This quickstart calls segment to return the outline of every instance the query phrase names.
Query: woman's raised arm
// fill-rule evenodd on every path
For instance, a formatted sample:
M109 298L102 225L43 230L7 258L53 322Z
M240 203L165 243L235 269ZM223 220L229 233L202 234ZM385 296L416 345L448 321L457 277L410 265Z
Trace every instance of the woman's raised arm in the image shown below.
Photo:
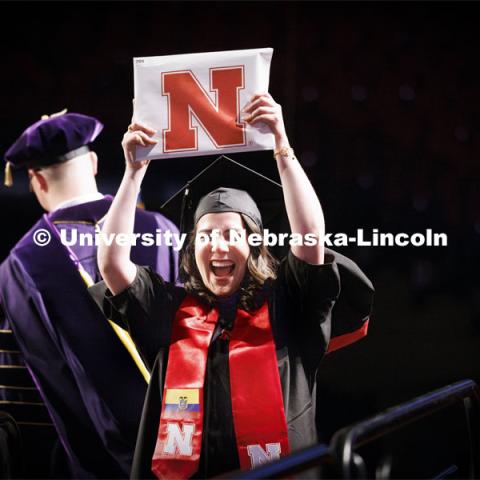
M125 157L125 171L122 181L107 215L102 231L103 240L100 244L97 253L100 272L108 288L115 295L126 289L134 280L136 273L136 267L130 259L131 243L131 238L133 234L136 204L138 195L149 161L135 162L135 149L136 145L148 146L157 143L151 136L156 132L146 126L134 122L129 127L123 138L122 145Z
M289 143L284 124L281 106L274 101L270 94L256 94L243 110L251 115L244 119L247 123L254 124L258 122L262 122L269 125L275 137L275 156L283 188L284 199L290 226L292 233L299 234L305 239L305 234L314 234L316 240L314 245L292 245L291 250L296 257L310 264L322 264L324 260L324 243L325 226L323 212L318 198L309 180L302 167L294 155Z

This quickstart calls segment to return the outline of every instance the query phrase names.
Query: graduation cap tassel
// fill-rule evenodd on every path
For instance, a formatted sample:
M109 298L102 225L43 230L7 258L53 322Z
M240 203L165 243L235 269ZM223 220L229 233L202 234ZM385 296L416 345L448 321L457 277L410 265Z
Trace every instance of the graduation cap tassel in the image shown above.
M13 185L13 181L11 164L8 160L6 163L4 177L4 185L8 187L10 187Z
M187 183L182 200L181 212L180 223L180 232L184 232L185 224L185 215L187 204L190 188L190 182L187 182Z

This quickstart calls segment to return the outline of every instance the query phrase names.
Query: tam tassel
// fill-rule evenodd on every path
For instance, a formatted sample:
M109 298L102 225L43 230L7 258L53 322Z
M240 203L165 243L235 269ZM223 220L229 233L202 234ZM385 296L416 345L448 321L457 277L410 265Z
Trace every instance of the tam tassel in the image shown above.
M6 163L4 177L4 185L8 187L10 187L13 185L13 181L11 164L8 160Z

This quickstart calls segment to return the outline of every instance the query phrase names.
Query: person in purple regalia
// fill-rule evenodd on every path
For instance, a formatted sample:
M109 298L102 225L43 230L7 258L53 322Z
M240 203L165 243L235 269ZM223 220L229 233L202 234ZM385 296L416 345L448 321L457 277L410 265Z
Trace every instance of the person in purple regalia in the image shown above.
M83 233L93 235L99 231L113 198L98 192L96 182L97 156L88 146L101 132L103 125L95 118L75 113L62 112L42 119L26 129L6 153L6 185L11 185L11 168L28 168L31 187L41 206L48 212L23 236L0 266L0 368L0 397L3 409L11 414L20 426L25 447L24 477L70 476L76 478L124 478L129 476L140 417L147 386L148 374L127 333L106 319L87 291L87 286L101 280L96 260L96 245L67 245ZM161 276L176 282L178 256L171 246L147 247L133 247L135 262L152 268ZM174 224L160 214L136 209L135 232L155 234L156 230L178 232ZM49 472L45 469L50 457L54 458ZM64 461L62 470L57 470L60 458Z

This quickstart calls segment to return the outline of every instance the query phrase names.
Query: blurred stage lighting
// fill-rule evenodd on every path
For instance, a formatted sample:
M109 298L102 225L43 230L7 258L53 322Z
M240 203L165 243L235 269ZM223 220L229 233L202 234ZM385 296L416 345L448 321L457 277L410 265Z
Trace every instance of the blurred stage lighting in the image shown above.
M352 99L358 102L362 102L366 100L368 95L366 87L361 85L353 85L351 91Z
M415 92L412 86L408 85L409 84L405 84L400 86L399 91L399 96L402 101L413 101L415 98Z

